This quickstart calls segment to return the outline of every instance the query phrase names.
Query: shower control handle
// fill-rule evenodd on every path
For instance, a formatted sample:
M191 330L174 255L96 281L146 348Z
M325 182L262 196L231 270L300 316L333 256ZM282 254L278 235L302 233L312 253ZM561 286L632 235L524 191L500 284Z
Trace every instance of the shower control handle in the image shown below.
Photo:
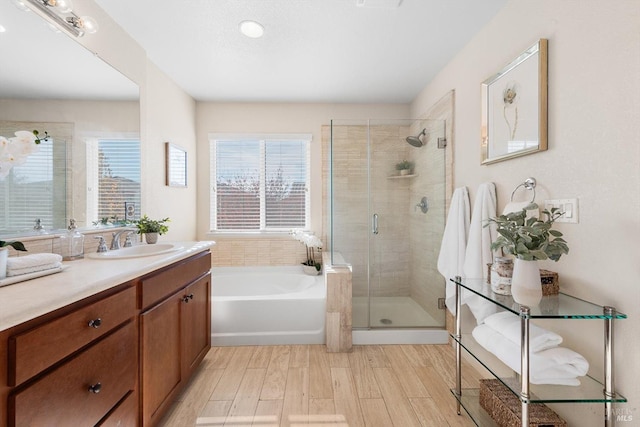
M372 225L372 233L376 235L378 234L378 214L373 214Z

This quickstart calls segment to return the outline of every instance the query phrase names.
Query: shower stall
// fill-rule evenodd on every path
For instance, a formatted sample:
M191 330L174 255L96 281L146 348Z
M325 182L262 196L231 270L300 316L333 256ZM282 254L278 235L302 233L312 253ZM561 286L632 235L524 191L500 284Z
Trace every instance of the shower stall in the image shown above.
M353 330L382 330L445 329L445 312L441 306L444 296L445 280L437 271L437 259L445 223L445 151L445 122L441 120L333 120L325 135L327 151L327 238L333 265L349 265L352 272L353 300Z

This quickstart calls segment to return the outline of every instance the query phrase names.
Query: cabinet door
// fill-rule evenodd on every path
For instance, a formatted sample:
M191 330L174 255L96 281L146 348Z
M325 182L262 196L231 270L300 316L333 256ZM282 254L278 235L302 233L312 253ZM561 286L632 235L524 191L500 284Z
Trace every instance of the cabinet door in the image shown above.
M180 327L180 313L182 302L182 293L177 293L140 315L140 323L142 392L142 412L143 426L152 425L157 422L156 415L160 416L163 412L164 407L171 404L169 397L181 382Z
M182 358L183 362L182 366L183 378L188 378L193 370L196 368L209 350L211 345L211 311L210 296L211 276L208 275L191 284L183 291L182 318Z

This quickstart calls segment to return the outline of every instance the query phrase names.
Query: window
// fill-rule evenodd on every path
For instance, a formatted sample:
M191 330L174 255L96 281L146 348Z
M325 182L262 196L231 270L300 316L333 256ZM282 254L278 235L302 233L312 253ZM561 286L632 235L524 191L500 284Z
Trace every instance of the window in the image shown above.
M210 137L211 187L210 230L215 231L233 231L244 232L288 230L292 228L308 228L309 220L309 149L311 135L218 136L214 135Z
M127 219L139 217L141 196L140 155L140 141L130 139L108 139L94 139L87 141L87 179L88 183L87 212L88 221L110 222L125 219L125 203L134 205L135 209L126 215Z

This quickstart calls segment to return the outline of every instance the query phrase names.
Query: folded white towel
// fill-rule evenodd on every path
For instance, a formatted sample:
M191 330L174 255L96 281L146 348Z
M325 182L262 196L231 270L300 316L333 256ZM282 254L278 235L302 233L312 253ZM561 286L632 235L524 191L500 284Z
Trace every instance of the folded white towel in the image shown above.
M579 354L569 349L561 347L556 347L534 353L530 351L530 384L552 384L577 386L581 383L577 377L586 375L589 367L587 360ZM472 332L474 339L481 345L497 357L514 371L520 374L521 362L521 347L486 325L478 325Z
M518 346L520 345L520 338L521 326L520 317L508 311L504 311L491 315L484 319L484 323ZM563 339L560 335L540 327L530 322L529 329L529 343L531 352L537 352L551 348L556 347L562 343Z
M468 191L466 187L461 187L454 190L451 201L441 245L440 251L437 262L438 271L443 275L446 281L445 300L447 306L452 314L455 314L455 285L448 279L458 276L463 276L463 268L470 218L470 211ZM464 302L464 295L462 299Z
M57 269L62 266L62 262L57 262L53 263L40 265L38 265L31 267L21 268L17 269L13 268L11 269L7 268L7 277L10 277L37 272L52 269Z
M33 254L22 256L14 257L10 257L7 262L7 269L20 269L33 267L43 265L51 264L62 261L62 256L58 254L48 253L39 253L37 254Z

